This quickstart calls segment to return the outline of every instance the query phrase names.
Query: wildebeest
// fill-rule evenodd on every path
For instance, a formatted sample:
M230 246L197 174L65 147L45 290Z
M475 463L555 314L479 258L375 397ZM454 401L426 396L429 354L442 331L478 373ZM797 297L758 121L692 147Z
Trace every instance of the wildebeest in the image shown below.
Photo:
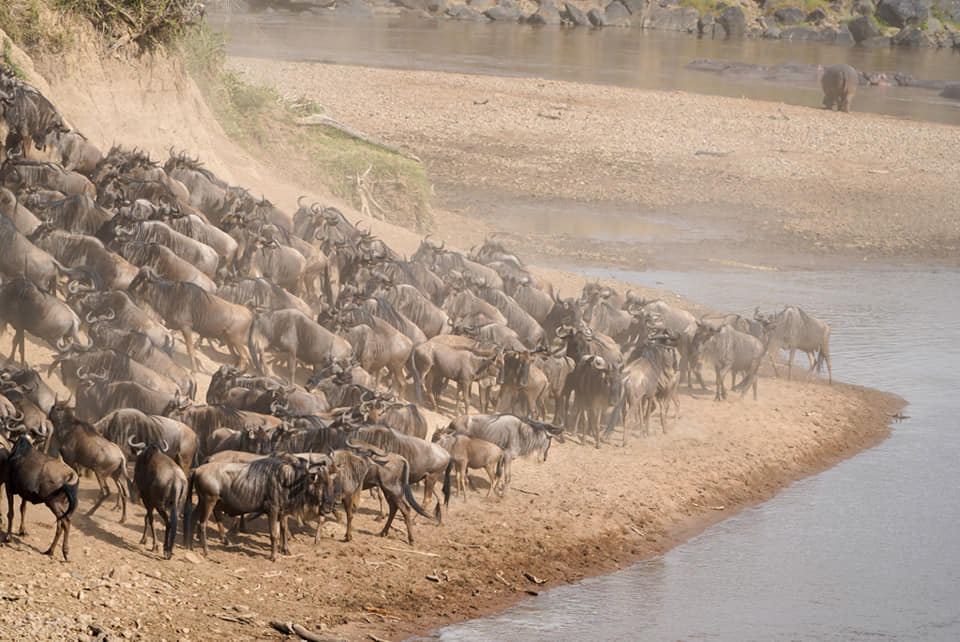
M824 94L823 104L826 109L831 110L836 103L838 111L848 112L859 83L859 74L852 66L845 64L827 66L822 72L821 83Z
M385 321L370 314L364 308L354 308L347 322L350 326L342 332L353 348L353 356L358 361L362 368L374 376L375 386L378 388L383 369L386 368L393 377L394 390L397 395L404 394L405 380L402 368L407 365L413 377L416 396L419 400L421 393L420 387L421 377L418 373L418 367L414 359L414 346L412 341Z
M118 497L115 509L121 508L120 524L125 521L127 502L127 486L131 480L127 475L126 467L127 461L121 448L100 434L88 423L77 418L72 409L64 402L59 402L51 409L50 418L54 428L52 437L64 462L79 473L81 467L93 471L99 487L98 499L86 515L92 515L110 495L110 489L106 479L112 478L117 488Z
M0 183L9 188L15 190L21 186L38 185L57 190L66 194L77 195L84 195L94 199L97 195L96 188L88 178L79 173L66 170L59 165L51 162L29 160L24 158L8 158L0 167Z
M604 437L609 436L618 421L622 420L624 428L623 445L627 444L628 432L632 424L631 415L638 417L642 434L649 435L649 418L654 406L659 404L662 431L666 434L666 417L668 405L673 402L679 415L679 402L676 396L679 379L679 358L676 349L671 346L656 342L649 342L637 348L622 372L619 397L610 416Z
M329 359L349 359L353 350L350 342L343 338L334 334L299 311L294 309L276 310L259 312L254 319L250 331L248 346L254 367L262 374L264 370L260 355L261 350L260 343L261 339L266 341L265 349L286 357L289 367L288 381L292 384L296 382L296 373L298 361L316 370Z
M429 497L434 494L436 482L443 478L442 490L444 506L449 503L450 489L450 476L452 466L449 455L446 451L432 443L400 432L382 425L363 425L351 432L351 440L377 447L387 452L400 455L406 459L410 467L409 478L412 484L424 479L424 494L423 505L425 510L429 505ZM441 515L439 496L437 500L436 515L439 519Z
M11 220L18 231L25 236L29 236L43 222L33 214L34 213L22 204L14 193L0 186L0 215Z
M133 240L149 243L157 243L165 246L212 279L216 274L220 261L220 256L213 248L176 231L166 224L160 221L138 221L130 225L115 225L115 236L121 240Z
M4 332L9 323L15 330L15 335L12 343L13 347L9 358L12 362L18 346L20 350L21 363L25 365L25 332L35 335L58 349L64 349L72 343L79 344L79 318L68 306L54 296L42 290L32 281L22 278L15 278L0 285L0 333Z
M133 442L151 444L165 443L167 447L165 453L179 464L184 471L188 472L197 459L199 440L193 428L176 419L158 414L149 414L134 407L121 407L104 415L94 426L102 434L134 457L136 452L130 442L132 437Z
M806 353L810 362L809 374L826 363L828 370L829 383L832 383L832 369L829 350L830 326L826 323L795 306L786 306L783 310L772 315L763 315L756 311L755 318L763 324L769 349L774 355L780 349L789 350L788 379L790 378L795 351L800 350ZM774 371L776 375L776 367L774 363Z
M179 401L175 396L152 390L138 383L129 381L108 382L100 373L83 373L78 374L80 381L77 391L76 411L78 416L87 421L93 422L106 415L113 410L129 408L142 408L146 414L162 415L171 406L178 405Z
M619 389L619 373L602 357L595 355L585 355L577 363L573 371L567 378L563 391L565 424L575 433L579 431L581 444L585 443L588 429L594 435L596 448L600 445L599 425L604 412L610 405ZM572 415L566 412L569 402L569 397L572 392L574 396L574 402Z
M130 291L147 302L164 320L171 329L182 333L193 372L197 370L194 342L194 333L204 338L224 341L239 365L250 358L246 343L253 320L253 313L245 307L234 304L207 292L195 285L188 283L168 281L160 278L149 268L142 268L130 286Z
M155 347L169 354L173 351L175 341L173 335L150 313L138 306L126 290L108 290L110 291L77 293L77 297L73 302L79 313L87 323L108 322L113 326L141 333L149 338Z
M231 463L204 464L193 471L188 481L185 517L185 542L188 549L193 547L193 532L196 527L204 554L208 553L206 523L212 512L220 529L221 539L225 540L221 518L222 513L238 516L250 513L265 513L269 521L271 548L270 561L276 560L278 550L289 555L286 517L307 502L322 507L331 507L336 500L332 476L326 465L308 466L295 458L263 458L247 464ZM192 496L195 489L197 494L196 518L192 516Z
M101 287L95 272L85 266L66 268L49 253L33 244L19 231L10 219L0 216L0 246L3 250L0 254L0 275L12 278L19 277L29 279L49 292L56 292L59 276L65 276L76 279L93 281L94 287Z
M107 288L125 289L137 274L138 268L119 255L106 249L100 241L92 236L71 233L53 228L49 223L43 223L30 235L29 240L67 266L72 267L83 265L94 271L98 276L101 284Z
M727 394L724 382L726 376L729 372L733 379L731 386L736 390L735 380L737 373L741 374L743 378L739 386L744 396L748 387L752 384L754 400L757 400L757 386L758 372L762 358L765 352L764 345L755 337L739 331L728 325L718 328L708 325L700 324L693 344L698 354L715 365L716 391L715 400L725 399Z
M164 538L164 557L169 560L172 556L175 537L177 532L179 515L184 510L186 501L187 479L183 469L162 451L161 446L154 443L147 445L137 454L134 472L134 483L141 501L146 509L143 534L140 541L141 546L146 543L148 528L153 541L151 551L156 551L157 540L154 528L153 511L157 511L163 521L166 531Z
M79 375L84 372L92 372L99 373L111 381L130 381L138 383L149 389L172 396L187 393L176 382L133 359L125 353L109 348L99 348L79 347L75 345L54 355L48 373L54 370L59 364L61 373L61 380L71 389L75 388L79 382Z
M305 301L267 279L235 276L226 279L216 292L217 295L231 302L242 305L252 305L257 308L272 310L289 309L298 310L309 317L313 317L313 311Z
M490 486L487 497L498 490L503 483L503 479L505 456L502 448L486 440L471 437L465 433L437 434L436 443L449 452L454 465L458 490L465 499L468 481L471 488L474 488L467 475L468 469L484 469L490 479Z
M3 474L8 504L8 526L4 541L8 540L13 528L14 494L21 497L19 536L26 536L24 520L26 503L44 503L56 517L56 529L54 539L46 554L52 556L59 540L63 536L62 551L64 559L68 559L69 537L72 515L77 505L77 494L79 482L79 475L66 464L43 453L36 449L26 435L21 434L10 451L0 450L0 470Z
M471 391L473 382L489 374L496 374L495 366L499 357L499 348L492 345L482 345L472 339L450 335L439 335L414 348L414 357L417 369L430 390L434 409L438 409L437 389L433 384L432 378L437 378L442 381L449 379L456 381L458 387L454 408L456 413L462 398L464 406L464 413L469 415Z
M447 313L438 307L417 288L412 285L402 283L378 289L374 292L390 302L396 309L419 327L427 338L450 332L450 321Z
M72 233L88 235L98 235L105 225L111 222L114 215L99 205L89 196L85 194L74 194L61 199L43 201L37 198L31 208L34 213L50 224L56 227Z
M505 495L511 480L511 463L513 459L535 453L540 461L545 462L553 437L562 440L562 429L553 425L510 414L493 414L487 415L459 416L444 430L448 433L463 432L472 437L492 442L501 448L505 454L503 491Z
M542 418L546 415L544 397L549 386L548 379L541 369L532 362L532 357L529 352L508 351L504 352L499 381L501 385L499 404L500 409L516 414L527 415Z
M194 284L207 292L213 293L217 291L217 286L211 278L187 260L179 256L167 246L157 243L149 243L128 239L118 239L110 243L111 248L120 256L131 264L141 268L148 267L152 269L162 278L173 281L180 281ZM130 281L137 276L135 272Z

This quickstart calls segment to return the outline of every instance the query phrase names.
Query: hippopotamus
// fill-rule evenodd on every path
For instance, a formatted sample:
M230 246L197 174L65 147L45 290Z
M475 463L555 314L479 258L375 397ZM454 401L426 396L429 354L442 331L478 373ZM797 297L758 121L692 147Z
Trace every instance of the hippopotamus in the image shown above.
M835 103L839 111L848 112L859 82L859 74L852 66L844 64L830 66L825 68L821 79L821 83L824 93L823 105L828 109L832 109Z

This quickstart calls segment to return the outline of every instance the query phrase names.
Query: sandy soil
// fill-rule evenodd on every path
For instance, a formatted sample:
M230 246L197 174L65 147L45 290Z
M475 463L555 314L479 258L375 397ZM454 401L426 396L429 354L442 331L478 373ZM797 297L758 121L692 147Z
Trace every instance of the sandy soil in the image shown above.
M369 500L360 512L353 543L341 543L343 525L329 523L318 547L305 535L292 545L294 555L270 564L262 523L227 548L213 542L208 559L179 549L168 563L138 545L142 510L135 506L125 526L105 507L92 518L79 514L92 502L94 483L85 478L71 541L73 556L68 564L41 556L52 536L52 518L43 506L27 510L29 534L0 549L0 638L260 639L280 636L267 627L270 620L293 621L336 638L398 638L500 608L532 592L614 569L662 551L707 525L773 495L779 489L884 439L889 415L904 403L891 395L839 383L763 377L759 399L714 403L709 393L682 394L682 418L647 438L633 437L627 447L556 444L544 465L529 460L515 466L513 491L501 501L455 498L443 526L417 520L415 548L407 545L402 525L385 540L374 536L381 526ZM653 92L623 92L600 87L438 75L425 76L351 68L318 67L302 73L327 74L332 90L318 93L331 115L417 151L440 185L494 186L498 193L583 200L634 198L654 204L751 196L792 205L779 233L794 239L809 212L859 230L859 197L904 174L915 180L912 200L888 188L883 193L921 214L920 202L955 212L941 189L958 170L945 159L958 130L938 126L783 108L790 120L770 120L777 106ZM49 97L96 143L137 145L162 160L169 145L201 156L214 171L264 194L292 211L298 193L333 203L333 198L285 181L282 168L263 168L223 138L190 81L162 59L138 63L100 62L92 58L67 61L69 73L49 74ZM888 128L927 146L923 156L878 161L856 141L885 136ZM822 210L808 202L791 171L818 175L846 144L841 181L809 196ZM439 211L438 230L454 244L467 245L490 231L490 225ZM374 230L403 253L416 248L416 235L375 221ZM583 278L553 270L540 271L565 290L580 289ZM50 350L34 345L30 360L45 371ZM893 206L872 196L879 218L893 217ZM931 215L921 227L928 236L947 225ZM681 140L692 115L699 114L698 136ZM846 184L852 194L839 201L858 208L830 206ZM736 152L726 157L695 156L698 149ZM845 144L821 133L826 126L845 135ZM626 100L644 115L624 119ZM535 115L555 105L560 121ZM610 125L603 138L591 123L595 118ZM750 127L762 127L756 142L743 138ZM803 139L803 151L774 152L777 143L795 151ZM0 340L0 351L10 350L8 334ZM692 174L670 176L682 165ZM545 582L541 586L525 578L525 572ZM244 60L245 69L267 69ZM204 360L207 373L217 364Z

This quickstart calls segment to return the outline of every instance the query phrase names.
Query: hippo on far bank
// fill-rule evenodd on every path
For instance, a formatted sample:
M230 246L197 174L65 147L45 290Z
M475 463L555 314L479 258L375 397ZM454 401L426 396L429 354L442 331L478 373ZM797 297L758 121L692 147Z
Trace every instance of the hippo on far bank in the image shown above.
M821 80L821 84L825 95L822 103L826 109L832 109L835 103L839 111L848 112L859 82L859 74L854 68L846 64L841 64L825 68Z

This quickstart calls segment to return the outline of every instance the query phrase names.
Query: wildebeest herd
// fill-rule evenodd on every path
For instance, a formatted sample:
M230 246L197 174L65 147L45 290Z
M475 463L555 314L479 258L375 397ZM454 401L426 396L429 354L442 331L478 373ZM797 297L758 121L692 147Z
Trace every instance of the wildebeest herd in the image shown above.
M531 454L545 461L552 440L568 431L597 446L616 431L647 434L654 409L665 432L670 409L679 418L681 378L704 385L700 364L715 366L716 399L725 399L728 387L755 395L761 359L782 349L807 352L811 369L829 361L829 326L793 306L772 315L697 317L677 307L588 282L579 298L563 298L500 244L488 241L466 255L425 238L409 260L332 208L301 202L292 215L242 188L228 185L194 159L172 152L163 167L138 150L115 147L103 154L70 126L35 88L0 70L0 332L14 330L9 364L0 371L0 475L8 500L6 538L14 527L14 495L21 496L21 536L25 502L46 504L58 520L50 555L61 537L65 559L81 470L93 472L100 489L91 514L115 491L123 522L128 498L138 497L147 510L141 543L157 544L152 515L156 510L166 528L162 551L170 558L180 523L188 549L197 538L207 552L206 525L212 514L225 540L223 514L239 517L233 528L260 514L268 517L272 559L287 548L287 517L317 521L342 503L349 537L362 490L377 489L390 508L382 535L400 510L412 544L411 511L439 518L450 499L451 479L465 492L468 468L485 469L493 493L509 489L512 460ZM201 404L197 398L198 351L219 362ZM30 363L26 334L55 350L50 363ZM421 405L455 417L431 436ZM56 372L70 396L60 400L43 378ZM444 407L447 383L456 384L451 405ZM422 503L410 490L423 482Z

